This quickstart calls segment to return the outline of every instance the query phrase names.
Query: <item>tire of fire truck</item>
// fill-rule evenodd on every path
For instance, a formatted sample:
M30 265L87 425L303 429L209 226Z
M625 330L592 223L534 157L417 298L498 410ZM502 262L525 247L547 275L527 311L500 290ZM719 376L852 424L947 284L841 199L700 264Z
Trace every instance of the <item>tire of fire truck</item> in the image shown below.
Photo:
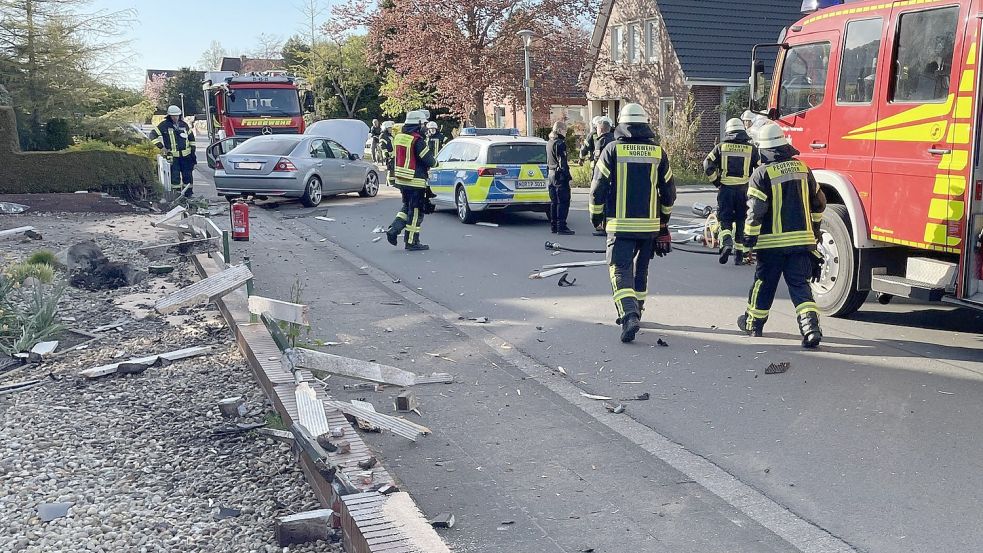
M319 177L313 176L308 181L301 199L302 204L307 207L315 207L320 204L323 197L323 187Z
M826 261L820 281L812 285L816 303L822 312L830 316L845 317L857 311L867 299L869 290L856 290L856 266L859 255L853 244L850 231L849 215L845 206L837 204L827 205L821 228L821 243L825 252Z

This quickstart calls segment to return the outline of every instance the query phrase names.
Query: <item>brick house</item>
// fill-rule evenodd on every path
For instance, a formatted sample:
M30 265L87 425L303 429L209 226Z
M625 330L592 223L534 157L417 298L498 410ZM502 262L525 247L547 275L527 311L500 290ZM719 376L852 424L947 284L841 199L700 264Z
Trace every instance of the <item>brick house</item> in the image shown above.
M537 107L534 113L534 128L550 127L553 121L564 120L571 124L583 123L589 120L587 116L587 101L585 97L585 89L579 84L577 73L553 76L561 81L556 96L548 98L544 101L549 105L549 112ZM501 100L486 99L484 107L487 125L496 128L516 128L523 132L526 128L525 105L524 97L516 98L509 97ZM533 94L540 94L534 88Z
M285 70L284 62L280 59L250 58L244 55L237 57L223 57L219 71L234 71L239 73L260 72L275 70Z
M699 148L709 150L722 136L725 118L719 109L731 92L749 83L751 49L754 44L775 42L783 29L801 17L801 0L743 0L736 2L697 0L603 0L591 38L587 63L581 78L587 89L588 115L616 115L624 103L634 101L644 105L659 128L665 128L668 116L692 94L696 103L696 114L702 116L698 137Z

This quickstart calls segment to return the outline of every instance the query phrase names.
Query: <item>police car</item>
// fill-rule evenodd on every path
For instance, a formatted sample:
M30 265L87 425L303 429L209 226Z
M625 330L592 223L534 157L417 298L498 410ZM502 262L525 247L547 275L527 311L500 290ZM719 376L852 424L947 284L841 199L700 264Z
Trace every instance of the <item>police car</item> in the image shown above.
M547 186L546 141L539 138L519 137L517 129L490 129L464 128L459 136L446 144L437 155L437 165L429 172L429 186L436 196L433 200L437 206L454 207L461 222L467 224L474 224L480 211L548 211L550 202Z

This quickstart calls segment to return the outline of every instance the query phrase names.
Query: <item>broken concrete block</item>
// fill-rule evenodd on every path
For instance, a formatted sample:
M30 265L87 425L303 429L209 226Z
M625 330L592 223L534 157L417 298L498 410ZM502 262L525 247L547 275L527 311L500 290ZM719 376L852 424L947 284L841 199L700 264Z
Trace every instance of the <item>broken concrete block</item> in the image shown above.
M332 437L337 438L342 438L345 434L345 428L342 426L338 426L333 428L332 428L330 433Z
M431 525L436 528L452 528L455 523L455 518L453 514L449 513L442 513L430 520Z
M337 451L338 447L332 442L330 434L320 434L322 435L317 436L316 440L319 446L320 446L326 451L330 453Z
M360 469L367 470L373 468L377 464L377 460L373 455L367 459L359 462L358 461L357 465Z
M347 454L351 453L351 443L347 440L340 440L335 443L339 454Z
M220 400L218 404L220 412L224 418L231 419L235 419L244 416L246 413L245 400L241 397L233 397Z
M380 486L377 490L380 494L384 495L388 495L399 491L399 489L396 485L392 484L385 484Z
M275 535L278 545L284 547L321 540L328 541L331 530L332 511L328 509L319 509L310 511L277 517L275 521Z
M417 399L413 393L413 392L407 390L400 393L396 398L396 410L401 412L412 411L418 407Z

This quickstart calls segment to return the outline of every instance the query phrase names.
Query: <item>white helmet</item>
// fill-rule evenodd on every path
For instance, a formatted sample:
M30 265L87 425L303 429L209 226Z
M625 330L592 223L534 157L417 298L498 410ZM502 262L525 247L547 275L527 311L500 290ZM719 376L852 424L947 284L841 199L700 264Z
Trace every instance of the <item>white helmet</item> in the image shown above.
M437 130L438 126L436 122L431 121L427 123L426 128L429 129Z
M613 128L614 124L610 117L606 116L602 116L598 118L598 120L597 125L605 123Z
M591 121L591 125L592 127L596 127L600 120L601 120L602 116L594 116Z
M385 130L391 129L394 125L394 121L388 120L384 122L383 122L381 126L382 129Z
M725 128L725 132L729 133L734 132L745 130L745 126L742 120L737 118L730 118L726 123Z
M755 117L754 118L754 113L749 110L745 110L742 114L740 119L743 121L753 121Z
M404 124L410 125L415 124L420 125L425 124L427 120L426 116L422 110L415 110L413 111L407 112L406 117Z
M784 132L777 124L770 122L763 125L757 132L757 143L759 148L764 149L778 148L790 144Z
M648 124L650 121L649 117L645 109L640 104L634 103L627 103L621 110L619 116L619 121L626 124L631 123L639 123Z
M172 105L167 108L167 115L170 116L181 116L182 114L180 107L179 107L175 105Z

